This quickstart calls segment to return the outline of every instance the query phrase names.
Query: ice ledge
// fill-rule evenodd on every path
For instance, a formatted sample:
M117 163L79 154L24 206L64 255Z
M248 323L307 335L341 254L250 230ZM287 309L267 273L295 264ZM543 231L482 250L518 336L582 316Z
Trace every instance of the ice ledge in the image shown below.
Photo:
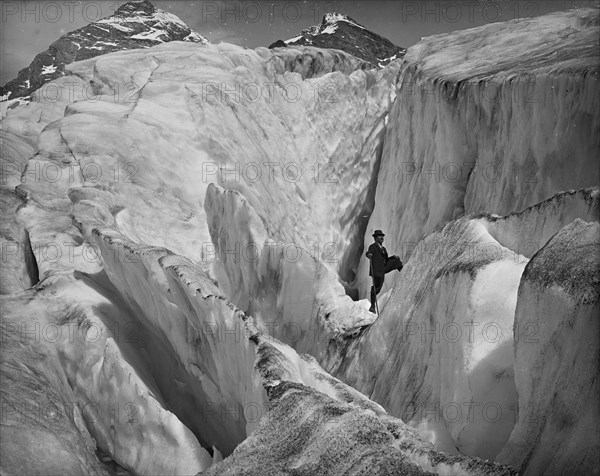
M598 72L598 60L600 56L600 45L597 40L600 9L596 7L555 13L539 17L490 24L470 29L426 37L408 49L404 60L407 67L417 70L419 74L442 81L460 82L467 79L487 77L502 73L507 75L514 74L534 74L544 71L581 72Z

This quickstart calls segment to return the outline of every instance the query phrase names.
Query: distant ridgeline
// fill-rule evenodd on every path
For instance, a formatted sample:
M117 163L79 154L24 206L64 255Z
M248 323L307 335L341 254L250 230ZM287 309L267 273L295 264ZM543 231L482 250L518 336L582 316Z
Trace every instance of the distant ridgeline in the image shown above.
M31 94L48 82L65 75L65 65L120 50L147 48L171 41L183 41L205 44L209 42L205 37L193 31L175 15L156 8L147 0L128 2L118 8L114 14L66 34L51 44L47 50L38 54L29 66L19 71L18 76L0 88L0 100L14 100L20 98L26 101ZM339 13L326 13L321 24L303 30L300 35L285 41L279 40L268 47L270 48L303 45L342 50L366 61L376 67L383 67L393 60L404 57L406 49L398 46L381 36L370 31L349 17ZM18 100L12 108L22 102Z

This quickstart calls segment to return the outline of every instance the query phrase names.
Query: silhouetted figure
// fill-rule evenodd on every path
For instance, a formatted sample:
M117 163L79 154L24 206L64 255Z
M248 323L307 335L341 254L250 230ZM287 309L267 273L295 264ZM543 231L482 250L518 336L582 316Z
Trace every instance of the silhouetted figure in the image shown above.
M373 284L371 288L371 306L369 311L375 313L377 309L376 302L376 295L381 291L385 278L385 274L395 270L402 271L403 265L399 257L395 255L388 257L387 251L383 245L384 237L384 233L380 230L375 230L373 236L375 241L369 247L366 255L371 261L369 274L373 279Z

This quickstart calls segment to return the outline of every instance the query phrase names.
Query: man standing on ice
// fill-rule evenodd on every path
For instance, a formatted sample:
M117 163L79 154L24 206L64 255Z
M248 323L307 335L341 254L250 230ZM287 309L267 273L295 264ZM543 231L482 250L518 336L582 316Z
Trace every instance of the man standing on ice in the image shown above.
M375 241L369 247L366 255L370 262L370 270L369 274L373 279L373 285L371 288L371 303L370 312L375 313L377 309L376 302L376 296L381 290L384 282L385 274L397 269L399 272L404 267L399 257L395 255L388 257L387 251L383 245L384 237L384 233L380 230L375 230L373 236Z

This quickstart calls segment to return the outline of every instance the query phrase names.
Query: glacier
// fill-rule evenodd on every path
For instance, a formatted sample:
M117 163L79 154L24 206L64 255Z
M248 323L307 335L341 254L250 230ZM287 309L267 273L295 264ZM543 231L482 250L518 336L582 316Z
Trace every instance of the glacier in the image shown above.
M2 469L9 474L52 472L63 474L111 474L101 455L131 474L390 474L531 474L598 473L598 355L600 179L597 160L600 126L598 88L598 9L581 9L424 38L383 69L368 69L365 61L343 52L298 45L274 49L172 42L146 49L115 52L67 65L68 73L35 92L30 103L8 110L2 121L2 295L2 449ZM363 253L375 228L385 229L388 249L401 255L405 269L385 280L378 317L368 311L369 278Z

